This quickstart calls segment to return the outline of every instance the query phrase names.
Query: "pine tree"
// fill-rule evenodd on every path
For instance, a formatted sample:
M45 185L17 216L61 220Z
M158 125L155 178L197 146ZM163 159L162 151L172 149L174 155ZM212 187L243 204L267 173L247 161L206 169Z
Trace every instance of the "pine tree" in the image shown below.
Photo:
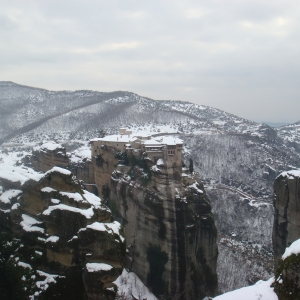
M189 164L189 170L191 174L192 174L194 170L193 163L192 157L191 159L190 157Z

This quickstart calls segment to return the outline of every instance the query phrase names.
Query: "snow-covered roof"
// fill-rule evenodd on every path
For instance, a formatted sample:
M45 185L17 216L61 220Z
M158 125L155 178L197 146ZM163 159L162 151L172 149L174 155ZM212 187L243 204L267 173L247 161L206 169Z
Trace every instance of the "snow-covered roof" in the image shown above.
M183 144L183 140L180 139L172 136L162 136L164 137L160 137L160 140L162 144L171 145Z
M138 137L147 138L151 137L151 134L139 133L135 133L137 134L133 134Z
M146 147L149 146L171 145L174 145L183 144L183 140L180 139L173 136L166 136L152 137L150 140L151 135L144 135L140 133L136 133L130 136L126 135L109 135L105 137L92 139L89 141L94 142L100 141L109 142L123 142L127 144L140 139L146 137L147 139L143 141L143 142Z
M150 140L146 140L144 143L145 146L162 146L162 144L156 140L152 139Z
M122 142L129 143L134 141L138 139L135 137L128 137L128 135L109 135L107 136L102 138L98 138L92 139L89 141L94 142L100 141L113 142Z

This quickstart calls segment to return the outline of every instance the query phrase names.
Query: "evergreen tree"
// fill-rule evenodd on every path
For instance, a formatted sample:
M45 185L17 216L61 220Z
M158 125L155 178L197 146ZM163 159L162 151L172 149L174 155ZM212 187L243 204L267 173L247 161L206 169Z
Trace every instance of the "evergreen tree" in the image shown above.
M191 159L190 157L189 164L189 170L191 174L192 174L194 170L193 163L192 157Z

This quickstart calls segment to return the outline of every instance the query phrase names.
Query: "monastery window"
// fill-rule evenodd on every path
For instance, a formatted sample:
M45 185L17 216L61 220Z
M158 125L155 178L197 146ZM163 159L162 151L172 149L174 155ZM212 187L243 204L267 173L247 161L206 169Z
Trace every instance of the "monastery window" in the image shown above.
M170 149L175 149L177 147L175 146L171 146L169 144L167 148Z

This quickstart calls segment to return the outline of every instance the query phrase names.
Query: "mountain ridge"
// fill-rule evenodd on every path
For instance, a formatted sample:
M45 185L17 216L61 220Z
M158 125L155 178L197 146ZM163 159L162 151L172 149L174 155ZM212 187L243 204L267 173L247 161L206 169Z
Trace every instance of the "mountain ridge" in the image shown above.
M15 136L32 130L51 119L65 115L71 112L107 101L115 105L122 103L132 103L136 104L138 111L142 110L141 106L145 106L149 113L155 114L156 111L162 110L179 114L200 121L203 119L207 121L209 117L224 119L227 121L229 117L237 122L245 122L249 124L256 124L256 123L236 116L218 109L207 106L176 100L155 100L145 97L140 96L134 93L124 91L102 92L87 90L65 91L51 91L44 89L31 87L11 82L6 82L2 81L0 85L1 96L0 96L2 123L2 129L0 132L0 141L1 145L5 141ZM16 111L13 115L9 115L12 110ZM205 109L205 113L200 111Z

